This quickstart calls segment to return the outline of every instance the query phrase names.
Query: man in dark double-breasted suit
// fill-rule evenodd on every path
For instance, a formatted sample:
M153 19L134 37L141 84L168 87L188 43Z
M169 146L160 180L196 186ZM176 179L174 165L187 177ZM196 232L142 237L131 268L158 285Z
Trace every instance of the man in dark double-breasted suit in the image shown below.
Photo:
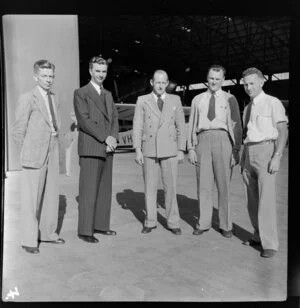
M94 237L94 233L99 233L107 235L116 235L115 231L110 230L111 199L112 189L112 175L113 153L117 145L118 133L119 128L118 123L118 113L112 97L111 93L103 88L103 82L107 76L108 62L100 57L93 57L89 63L89 70L91 77L91 82L74 92L74 108L78 124L79 135L78 140L78 153L80 157L79 200L78 237L87 242L94 243L98 242L98 238Z

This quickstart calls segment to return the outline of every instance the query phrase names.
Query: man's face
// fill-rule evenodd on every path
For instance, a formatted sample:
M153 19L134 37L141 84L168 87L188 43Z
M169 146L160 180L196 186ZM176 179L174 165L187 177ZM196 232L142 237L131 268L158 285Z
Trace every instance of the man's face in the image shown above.
M212 70L213 69L209 70L207 78L208 84L209 89L213 92L214 92L218 91L221 87L223 83L224 79L223 71L222 70L218 71Z
M50 90L52 85L54 81L54 73L53 69L45 68L39 68L37 72L35 73L34 78L38 85L46 91Z
M157 95L161 95L164 94L169 83L167 75L163 73L155 73L153 78L150 82L153 88L153 92Z
M91 74L91 80L100 86L106 78L107 74L107 65L103 64L93 63L93 67L90 69L89 70L90 76Z
M254 98L259 94L261 93L264 82L264 80L260 78L257 74L250 74L252 75L245 76L243 79L244 83L244 87L245 91L249 96L250 98Z

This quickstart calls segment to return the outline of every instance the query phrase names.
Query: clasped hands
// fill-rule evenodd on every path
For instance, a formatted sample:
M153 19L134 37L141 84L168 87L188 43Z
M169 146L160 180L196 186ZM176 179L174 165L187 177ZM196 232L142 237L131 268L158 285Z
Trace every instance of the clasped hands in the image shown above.
M105 141L106 145L107 145L106 150L106 152L114 152L117 146L117 142L115 138L111 136L108 136Z

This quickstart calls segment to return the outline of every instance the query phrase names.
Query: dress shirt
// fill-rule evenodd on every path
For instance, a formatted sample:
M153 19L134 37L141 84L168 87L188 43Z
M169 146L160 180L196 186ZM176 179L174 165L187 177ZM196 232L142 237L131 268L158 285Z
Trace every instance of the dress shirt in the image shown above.
M51 113L50 109L49 104L47 93L48 92L43 89L39 85L38 88L44 100L47 110L51 128L52 135L55 136L57 135L57 131L55 131L53 124ZM57 116L56 104L54 102L54 97L52 92L51 91L51 96L53 104L54 113L56 118L56 123L58 119Z
M247 127L247 135L244 143L253 142L260 142L266 140L274 140L278 138L277 122L288 122L288 119L285 113L285 110L280 100L275 97L265 94L263 90L261 93L254 98L252 104L253 104L251 112L249 121ZM245 111L242 119L245 121Z
M101 88L103 88L91 80L90 83L91 81L91 83L94 87L99 95L101 94Z
M215 92L215 117L211 122L207 117L209 107L209 103L212 93L208 89L203 95L199 96L199 102L197 106L199 114L199 116L197 132L201 132L202 130L219 129L223 129L227 130L227 113L230 112L228 102L221 89Z

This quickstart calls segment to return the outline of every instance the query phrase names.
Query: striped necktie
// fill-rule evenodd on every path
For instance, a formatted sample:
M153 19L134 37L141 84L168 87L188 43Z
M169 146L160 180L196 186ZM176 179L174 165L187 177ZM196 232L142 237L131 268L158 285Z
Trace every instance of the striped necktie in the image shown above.
M164 102L161 97L161 95L157 95L158 99L157 100L158 107L160 111L162 111L164 103Z
M55 131L57 131L57 126L54 110L53 103L50 91L48 91L47 94L49 107L51 115L52 121L53 126Z
M215 117L215 92L212 92L211 95L209 103L209 107L207 115L207 117L211 122Z

